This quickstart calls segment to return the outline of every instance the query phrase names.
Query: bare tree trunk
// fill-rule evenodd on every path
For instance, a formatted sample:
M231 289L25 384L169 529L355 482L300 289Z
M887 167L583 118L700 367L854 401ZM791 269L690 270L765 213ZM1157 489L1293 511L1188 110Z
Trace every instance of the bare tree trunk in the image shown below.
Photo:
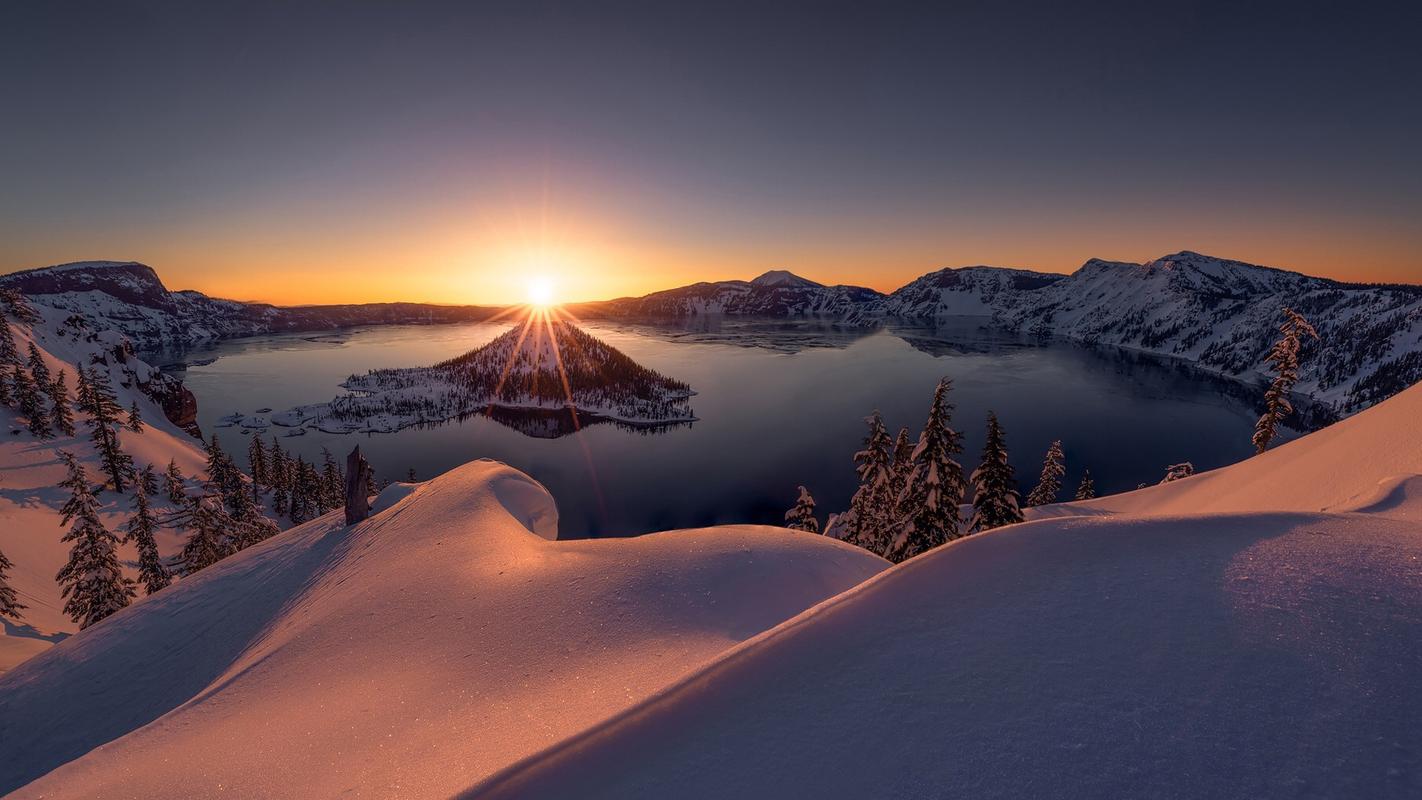
M367 483L368 463L362 455L358 446L347 457L345 484L345 518L348 525L365 520L369 515L368 487Z

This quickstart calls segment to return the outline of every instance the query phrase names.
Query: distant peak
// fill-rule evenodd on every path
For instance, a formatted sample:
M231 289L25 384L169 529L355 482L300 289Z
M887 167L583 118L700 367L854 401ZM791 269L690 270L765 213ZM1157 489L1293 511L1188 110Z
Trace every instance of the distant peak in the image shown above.
M798 276L786 270L770 270L750 281L753 285L765 287L783 287L814 288L821 287L822 284Z

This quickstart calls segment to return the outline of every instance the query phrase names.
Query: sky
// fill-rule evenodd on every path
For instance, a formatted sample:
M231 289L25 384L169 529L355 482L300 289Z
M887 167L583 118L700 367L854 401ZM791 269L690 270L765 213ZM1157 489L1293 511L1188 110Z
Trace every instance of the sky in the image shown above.
M717 2L713 3L129 2L51 2L0 3L0 272L84 259L138 260L153 266L171 287L280 303L404 300L459 303L518 303L535 275L549 280L561 301L612 297L784 268L817 280L892 289L939 267L984 264L1069 272L1091 256L1138 262L1186 249L1350 280L1422 282L1422 3L1063 3Z

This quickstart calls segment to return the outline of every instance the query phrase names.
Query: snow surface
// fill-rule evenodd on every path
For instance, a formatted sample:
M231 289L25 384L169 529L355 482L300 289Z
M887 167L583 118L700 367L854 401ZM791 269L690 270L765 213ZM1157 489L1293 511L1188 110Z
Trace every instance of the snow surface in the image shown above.
M736 649L648 701L471 789L469 797L929 797L1418 797L1422 791L1422 578L1422 426L1422 385L1350 420L1241 464L1116 498L1075 505L1078 516L1043 519L960 540L896 567Z
M814 535L752 525L669 532L623 540L554 541L557 509L543 487L509 467L482 460L377 502L387 509L350 529L334 513L286 532L150 597L0 677L0 793L55 770L14 794L18 797L195 797L225 792L237 796L436 796L449 794L624 709L728 648L887 568L886 562L855 548Z

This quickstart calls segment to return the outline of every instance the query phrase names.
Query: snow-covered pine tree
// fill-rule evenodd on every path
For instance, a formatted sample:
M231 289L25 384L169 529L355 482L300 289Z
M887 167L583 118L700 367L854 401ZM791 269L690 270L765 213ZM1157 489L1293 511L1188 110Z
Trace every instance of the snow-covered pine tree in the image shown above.
M870 428L862 449L853 455L860 484L852 498L844 522L844 532L841 537L844 541L882 554L885 540L892 535L893 499L890 494L892 479L892 446L879 411L875 409L865 421Z
M290 493L290 518L294 524L303 523L313 517L313 504L311 494L312 485L307 479L307 473L311 470L299 455L296 460L289 465L291 492Z
M322 508L327 511L342 507L344 503L344 492L345 480L343 472L332 455L327 448L322 447L323 463L321 476Z
M0 367L0 405L7 407L13 407L15 404L8 372Z
M1065 472L1065 461L1061 440L1056 440L1051 443L1045 457L1039 481L1027 498L1025 505L1030 506L1046 505L1057 502Z
M0 551L0 617L6 617L18 621L22 619L22 611L28 607L19 602L17 592L9 583L8 572L15 565Z
M143 433L143 427L141 413L137 400L133 400L131 404L126 421L125 426L129 431L136 433Z
M155 536L158 524L152 513L148 499L152 487L157 483L151 467L145 467L140 473L135 485L132 501L133 513L123 526L125 541L134 543L139 556L139 581L145 586L145 593L150 595L171 584L173 577L158 553Z
M821 532L815 514L815 502L805 486L798 486L799 495L794 507L785 513L786 528L815 533Z
M220 498L210 495L192 497L185 510L173 518L172 524L187 528L190 532L179 557L183 575L190 575L215 563L236 551L237 547L231 533L233 522L224 509Z
M277 439L273 436L268 463L269 482L273 490L273 509L277 514L282 515L288 514L290 510L290 464L286 454L282 450Z
M17 410L26 420L28 429L36 438L45 439L51 438L52 432L42 398L30 376L23 367L17 364L12 366L12 376L11 383Z
M28 303L26 298L19 290L11 288L2 288L0 292L0 316L6 316L23 324L32 326L40 322L41 318Z
M46 389L51 401L52 408L51 412L52 420L56 429L66 436L74 436L76 432L67 385L67 380L64 370L59 370Z
M952 404L946 399L953 383L945 377L938 384L927 421L911 456L912 467L898 503L898 512L904 526L885 556L891 561L900 562L961 536L959 510L966 488L962 467L952 456L961 452L961 435L951 427Z
M1279 328L1280 336L1265 360L1272 365L1276 375L1265 395L1265 411L1256 424L1252 440L1257 453L1264 453L1276 434L1277 428L1293 411L1289 395L1298 378L1300 353L1304 337L1318 338L1318 334L1309 321L1289 307L1282 310L1284 319Z
M1087 500L1096 498L1096 492L1093 480L1089 469L1085 469L1078 487L1075 494L1074 500Z
M896 437L893 449L893 463L890 498L896 509L898 497L901 495L912 467L912 456L915 444L907 427L901 427Z
M108 476L114 491L122 493L126 484L134 474L133 459L122 450L118 432L119 416L123 411L112 391L104 369L86 371L80 366L78 378L80 389L76 404L79 410L87 414L92 437L99 453L103 469Z
M188 502L185 479L175 459L171 459L165 471L165 492L170 502L180 506Z
M988 413L986 438L980 465L971 477L974 486L973 515L970 526L970 532L982 531L1023 521L1019 503L1019 496L1005 441L1005 434L994 412Z
M249 473L254 483L260 486L267 485L269 481L267 470L267 459L265 447L259 435L253 435L250 439L248 447Z
M40 352L34 343L28 343L27 365L32 379L38 391L48 394L49 388L53 378Z
M1171 465L1167 467L1166 475L1160 483L1167 483L1189 477L1195 474L1195 469L1192 463L1187 461Z
M71 453L61 450L60 455L67 469L67 476L60 486L70 490L70 497L61 509L62 525L72 525L61 541L73 542L68 562L56 576L66 600L64 611L83 630L127 606L135 595L132 581L124 575L117 555L118 537L106 529L99 517L99 506L83 467Z
M0 366L12 366L21 364L20 356L9 322L0 316Z

